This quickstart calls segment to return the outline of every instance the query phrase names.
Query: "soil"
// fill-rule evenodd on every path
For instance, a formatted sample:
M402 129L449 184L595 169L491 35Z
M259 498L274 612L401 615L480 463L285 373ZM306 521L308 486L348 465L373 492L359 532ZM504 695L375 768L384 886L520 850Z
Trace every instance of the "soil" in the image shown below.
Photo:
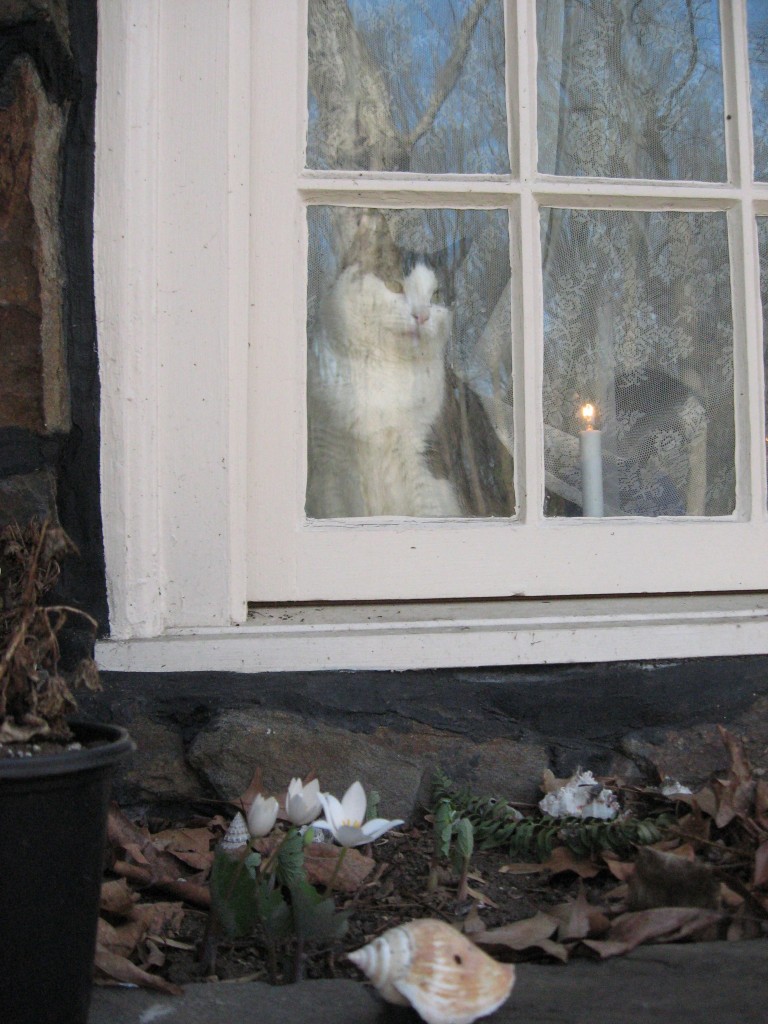
M426 891L433 840L432 833L423 827L413 827L405 831L388 833L371 850L377 865L362 888L352 896L336 896L337 909L351 911L345 938L328 947L306 949L302 976L309 978L347 977L360 979L359 971L346 958L346 952L357 949L388 929L415 918L434 917L461 926L470 914L478 917L487 929L531 917L537 912L575 895L580 885L573 875L553 876L540 870L529 875L504 872L511 858L501 850L474 852L469 882L473 895L463 902L457 901L457 878L447 867L435 892ZM289 945L278 958L277 977L270 978L266 946L260 938L218 943L213 974L200 964L199 953L203 945L208 915L204 911L188 909L178 938L189 948L165 947L166 961L160 973L176 985L201 980L238 981L262 980L284 983L294 980L294 951ZM615 880L603 878L586 882L590 900L598 900L606 888L615 887Z

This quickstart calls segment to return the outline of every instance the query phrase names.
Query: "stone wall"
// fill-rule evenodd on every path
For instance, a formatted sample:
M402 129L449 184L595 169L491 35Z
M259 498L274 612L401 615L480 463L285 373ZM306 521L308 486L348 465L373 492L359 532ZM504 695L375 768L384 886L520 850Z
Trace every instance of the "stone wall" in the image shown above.
M316 771L325 787L339 794L355 778L380 791L384 815L410 815L437 765L481 794L495 794L526 802L536 801L542 770L549 768L560 777L580 766L600 774L618 773L626 778L652 778L657 771L694 786L728 763L716 726L723 724L744 738L754 766L768 770L768 674L763 656L649 664L625 663L512 669L233 675L211 673L159 674L104 673L104 692L82 699L83 712L126 725L138 744L137 753L116 782L119 801L133 808L188 806L198 800L231 800L244 791L256 768L262 768L265 787L279 793L293 775Z
M34 516L59 518L81 551L81 558L66 566L62 584L69 602L83 606L106 627L107 619L99 502L98 445L98 379L92 273L92 227L96 26L96 0L5 0L0 7L0 334L4 370L0 376L0 525ZM88 638L69 634L69 644L80 650Z

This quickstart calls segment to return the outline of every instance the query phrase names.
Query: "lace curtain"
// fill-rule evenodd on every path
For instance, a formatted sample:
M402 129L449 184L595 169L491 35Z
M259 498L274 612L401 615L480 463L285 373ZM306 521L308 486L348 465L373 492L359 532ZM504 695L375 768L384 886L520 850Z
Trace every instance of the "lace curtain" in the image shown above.
M601 431L605 515L715 516L732 514L735 506L735 449L731 288L726 215L722 212L561 208L541 207L544 352L542 395L546 516L581 516L583 512L580 409L588 402L596 408L595 427ZM503 4L498 0L310 0L310 84L307 164L312 167L457 174L514 174L518 155L509 152L506 96ZM726 179L724 102L718 0L537 0L539 172L554 176L722 182ZM515 453L512 353L520 322L518 247L524 249L515 208L501 214L511 227L503 231L497 210L389 212L393 233L402 248L443 254L455 323L448 357L457 376L479 398L498 438ZM344 220L329 207L310 212L309 345L318 345L315 311L344 257ZM478 433L475 451L463 453L471 462L485 458Z

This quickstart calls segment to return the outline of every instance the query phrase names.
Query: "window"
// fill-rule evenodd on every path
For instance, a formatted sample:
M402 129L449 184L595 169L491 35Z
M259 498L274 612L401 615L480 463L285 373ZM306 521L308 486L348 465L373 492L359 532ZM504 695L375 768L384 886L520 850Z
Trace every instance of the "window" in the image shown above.
M290 5L234 0L221 12L197 0L130 18L127 4L106 5L102 14L97 244L104 394L104 501L114 638L163 637L189 645L209 633L242 645L228 667L294 667L303 642L334 664L399 665L598 659L762 650L768 551L761 285L766 286L768 196L761 112L766 103L768 25L761 3L706 0L391 1L315 0ZM419 652L329 654L340 635L372 636L431 636ZM375 294L389 312L406 310L408 349L385 368L383 354L397 331L370 303L354 330L347 321ZM598 621L617 626L612 642L568 646L567 637L582 628L594 639ZM281 653L249 662L248 637L262 631ZM642 641L665 623L674 644ZM346 603L403 602L353 611ZM695 624L711 627L704 649ZM444 639L462 633L462 651Z
M757 340L744 316L753 282L756 190L751 178L749 109L739 104L737 37L730 19L745 12L711 2L548 0L534 4L445 0L427 5L341 1L309 4L308 91L301 73L274 108L262 107L260 136L273 141L255 154L260 189L255 220L254 419L249 598L272 601L470 597L756 589L765 581L764 459L760 380L748 378ZM454 403L442 436L455 461L444 454L426 417L423 355L395 367L382 355L392 335L380 312L358 312L366 288L413 249L444 260L446 303L429 298L436 315L449 308L453 322L445 347ZM397 418L439 464L432 472L452 493L422 480L401 495L386 466L398 460ZM271 12L270 53L281 39L283 64L303 45L306 29L298 10ZM258 255L260 230L269 236L269 261ZM394 295L386 308L408 307L407 296ZM407 270L389 272L400 290Z

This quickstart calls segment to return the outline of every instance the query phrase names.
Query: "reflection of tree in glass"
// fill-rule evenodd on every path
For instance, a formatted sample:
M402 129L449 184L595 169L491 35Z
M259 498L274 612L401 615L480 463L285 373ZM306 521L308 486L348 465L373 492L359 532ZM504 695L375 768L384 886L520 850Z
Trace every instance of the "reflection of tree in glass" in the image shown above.
M748 30L752 112L755 152L755 179L762 181L768 180L768 8L763 0L748 0Z
M626 483L613 486L612 514L638 513L639 505L628 493L652 495L641 514L725 514L733 510L733 388L726 371L733 361L727 242L717 215L648 218L641 213L600 217L543 209L542 226L546 350L543 389L545 463L550 512L578 513L580 502L577 429L571 410L578 396L602 399L606 436L621 441ZM310 0L308 165L316 168L429 174L508 173L517 156L508 157L503 4L497 0ZM726 177L718 0L537 0L539 169L544 173L690 181L724 181ZM512 295L508 237L477 211L393 211L390 224L402 248L446 252L455 330L449 350L457 373L481 398L500 437L511 450L514 442L511 384ZM316 231L310 269L310 305L313 309L350 243L345 212L337 211ZM754 33L757 62L765 52L765 34ZM633 401L646 381L653 381L652 398Z

